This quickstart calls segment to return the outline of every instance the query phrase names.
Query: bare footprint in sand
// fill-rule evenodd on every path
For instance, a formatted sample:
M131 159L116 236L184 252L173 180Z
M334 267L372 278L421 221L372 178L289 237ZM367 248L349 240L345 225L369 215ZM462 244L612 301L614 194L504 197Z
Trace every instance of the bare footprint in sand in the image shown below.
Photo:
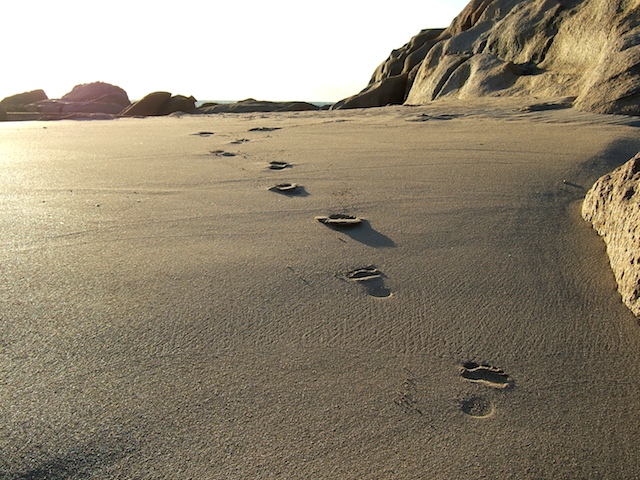
M231 157L236 156L236 154L222 150L213 150L215 151L210 151L210 154L217 156Z
M281 129L281 127L256 127L248 130L250 132L269 132Z
M295 183L283 183L272 186L268 189L271 191L288 194L296 194L301 193L302 187Z
M333 214L326 216L316 216L315 219L321 223L329 226L341 228L347 228L354 227L361 224L362 220L357 217L345 214Z
M390 290L384 286L384 274L375 266L371 265L366 267L360 268L347 273L346 278L351 281L361 283L365 288L369 295L378 298L388 298L392 296L392 294Z
M287 168L291 166L289 163L280 161L271 161L269 164L268 169L275 170L281 170Z
M202 131L200 132L199 132L191 134L191 135L204 137L208 137L214 135L214 132L206 131Z
M489 399L478 396L473 396L460 401L460 409L465 414L475 418L486 418L491 416L495 413L495 408L493 404Z
M470 381L483 384L495 388L503 389L509 387L511 384L509 377L504 371L498 368L486 365L480 365L474 362L467 362L460 368L460 375L464 378Z

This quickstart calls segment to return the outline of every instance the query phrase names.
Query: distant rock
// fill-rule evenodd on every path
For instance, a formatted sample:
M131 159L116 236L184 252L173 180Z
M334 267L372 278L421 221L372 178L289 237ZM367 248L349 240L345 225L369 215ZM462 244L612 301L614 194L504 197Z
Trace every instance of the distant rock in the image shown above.
M32 103L49 99L43 90L34 90L32 91L17 94L4 98L0 103L0 107L2 107L8 112L22 112L27 111L26 106Z
M143 116L155 116L166 115L177 112L184 112L189 113L195 110L195 103L196 101L194 97L187 97L180 95L173 96L168 92L152 92L123 110L119 115L124 117Z
M586 111L640 115L640 3L636 1L608 0L472 0L445 30L424 30L402 48L393 51L389 58L376 69L367 88L354 96L337 103L334 108L380 106L385 103L424 104L441 97L470 98L485 96L575 97L575 107ZM389 82L400 75L407 75L405 84L398 80Z
M128 106L131 103L126 92L122 88L103 82L95 82L93 83L76 85L71 91L59 99L64 102L78 102L83 103L92 102L106 104L113 104L120 105L121 109Z
M0 104L0 121L5 121L8 119L6 110Z
M121 111L120 116L126 117L139 116L150 116L157 115L162 106L171 98L171 93L167 92L152 92Z
M192 96L187 97L182 95L175 95L168 99L160 108L158 114L161 115L166 115L178 112L182 112L189 113L194 111L196 107L195 108L196 99Z
M320 110L318 106L305 102L283 102L261 101L250 98L235 103L227 104L213 104L201 107L197 111L200 113L210 114L215 113L240 113L263 112L276 112L299 111L303 111Z
M612 172L600 178L588 192L582 205L582 217L590 222L598 233L605 241L609 258L623 301L636 316L640 317L640 226L640 163L640 153L625 164Z

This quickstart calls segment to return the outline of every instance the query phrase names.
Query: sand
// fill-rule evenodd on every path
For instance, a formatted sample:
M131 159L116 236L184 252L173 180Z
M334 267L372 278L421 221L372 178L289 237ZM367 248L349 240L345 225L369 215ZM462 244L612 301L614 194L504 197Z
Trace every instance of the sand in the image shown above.
M570 109L521 109L527 99L441 102L427 106L322 112L188 116L84 122L28 122L0 124L0 442L0 479L188 479L306 478L322 479L639 478L640 326L619 297L602 240L580 216L580 200L595 180L639 151L638 118L586 114ZM343 213L363 220L354 226L323 224L315 218ZM296 191L269 190L284 183L297 185Z

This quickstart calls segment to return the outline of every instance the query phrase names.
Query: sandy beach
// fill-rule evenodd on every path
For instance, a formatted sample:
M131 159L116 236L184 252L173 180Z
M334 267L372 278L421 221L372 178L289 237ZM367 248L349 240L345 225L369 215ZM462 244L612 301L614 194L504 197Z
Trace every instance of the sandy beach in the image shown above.
M580 216L581 200L596 180L640 151L639 117L588 114L569 108L521 108L559 99L492 98L481 100L440 100L425 106L260 114L180 115L107 121L7 122L0 124L0 454L0 478L7 479L414 479L639 479L640 326L620 299L601 237ZM344 229L320 223L314 217L345 214L363 219L360 225ZM269 190L283 183L299 185L294 193Z

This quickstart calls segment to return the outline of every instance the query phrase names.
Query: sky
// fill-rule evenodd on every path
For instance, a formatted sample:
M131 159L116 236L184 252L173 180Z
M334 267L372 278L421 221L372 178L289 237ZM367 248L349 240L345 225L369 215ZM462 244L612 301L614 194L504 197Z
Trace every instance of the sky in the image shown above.
M0 43L3 47L0 81L0 98L35 89L43 89L49 98L59 98L78 84L101 81L121 86L133 101L153 91L165 91L194 97L198 100L238 100L251 97L263 100L336 101L356 93L366 86L372 73L394 48L400 47L423 29L446 27L469 0L408 0L380 3L361 0L326 0L311 2L287 0L189 0L158 2L143 0L92 2L85 0L14 0L0 4Z

